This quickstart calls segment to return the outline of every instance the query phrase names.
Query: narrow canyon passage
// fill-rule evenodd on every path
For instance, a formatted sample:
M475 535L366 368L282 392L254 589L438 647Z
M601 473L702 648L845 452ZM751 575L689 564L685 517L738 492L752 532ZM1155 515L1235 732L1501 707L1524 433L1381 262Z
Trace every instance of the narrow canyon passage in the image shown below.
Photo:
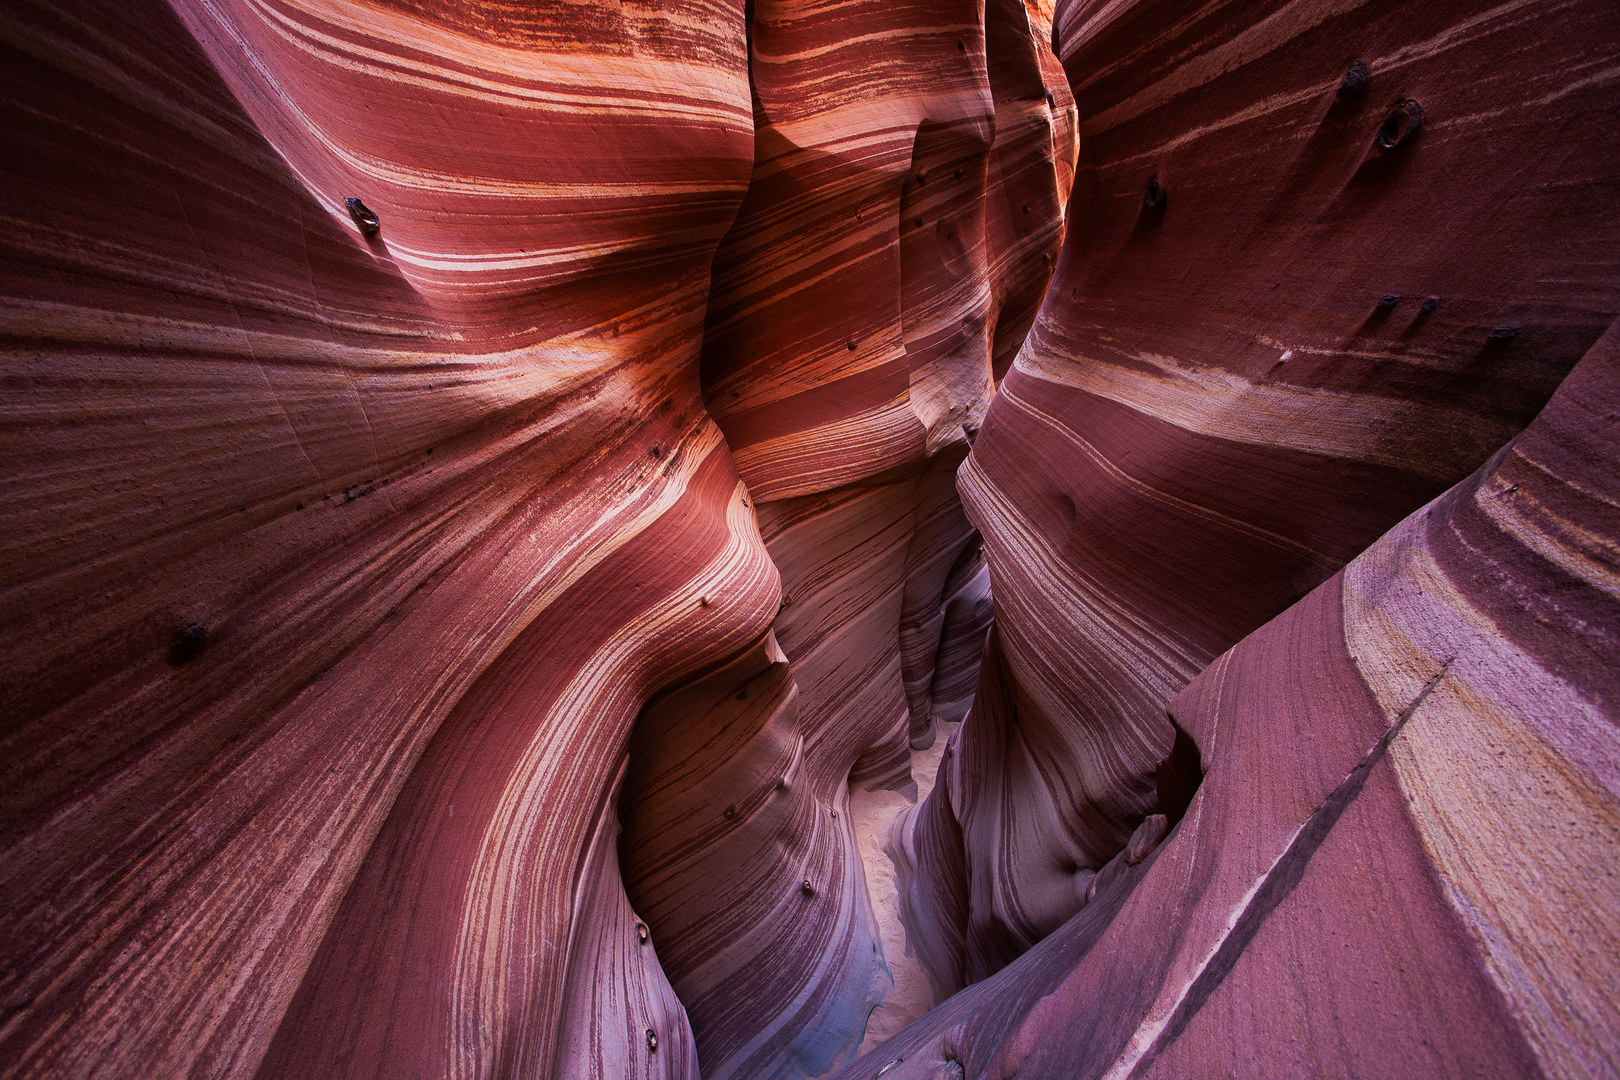
M851 1080L957 1077L1620 1077L1620 9L1599 0L829 0L15 0L0 6L6 199L0 230L0 1077Z

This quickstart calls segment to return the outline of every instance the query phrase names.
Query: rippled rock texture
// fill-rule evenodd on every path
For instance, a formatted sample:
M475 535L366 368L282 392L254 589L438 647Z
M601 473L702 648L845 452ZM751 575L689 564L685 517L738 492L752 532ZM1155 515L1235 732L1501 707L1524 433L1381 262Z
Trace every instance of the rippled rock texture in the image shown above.
M1161 805L1089 882L1078 914L993 976L969 987L839 1076L903 1076L1181 1077L1215 1075L1366 1076L1607 1076L1617 1055L1615 882L1620 833L1616 827L1617 563L1620 523L1620 330L1611 330L1589 351L1539 417L1471 476L1399 523L1347 566L1208 666L1168 706L1176 747L1157 774Z
M1076 146L1072 107L1043 12L1013 4L542 3L67 0L5 10L4 410L6 429L0 845L0 1071L8 1076L563 1077L821 1075L851 1053L888 981L848 814L846 778L906 790L909 742L965 710L989 617L986 576L953 482L1003 366L1026 336L1060 245Z
M938 997L970 989L867 1063L995 1076L1407 1075L1612 1075L1620 1055L1619 886L1608 870L1620 852L1615 687L1620 619L1613 338L1603 336L1620 309L1615 69L1620 23L1613 5L1070 3L1057 10L1057 43L1079 107L1082 147L1068 241L1042 314L995 400L959 482L969 518L983 533L997 610L973 711L947 751L938 785L892 840L908 924Z
M59 0L0 11L7 193L0 234L5 519L0 527L0 1076L774 1078L841 1076L1612 1075L1620 1052L1620 755L1615 729L1620 623L1620 267L1620 16L1598 0L1458 2L769 2L490 3L482 0ZM849 797L912 793L911 756L955 720L934 790L889 835L909 944L940 1007L847 1066L891 980Z

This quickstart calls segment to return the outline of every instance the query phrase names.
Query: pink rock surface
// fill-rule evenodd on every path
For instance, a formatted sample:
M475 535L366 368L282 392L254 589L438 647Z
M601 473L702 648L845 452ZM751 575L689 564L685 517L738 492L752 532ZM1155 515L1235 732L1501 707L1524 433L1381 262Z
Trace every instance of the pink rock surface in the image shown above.
M692 6L701 57L631 72L535 61L497 33L379 8L77 5L11 11L6 79L11 213L4 231L8 447L4 653L6 661L3 1070L14 1076L591 1074L696 1075L691 1034L653 953L630 936L614 851L613 800L632 723L650 692L739 650L769 630L775 577L719 433L703 412L695 372L710 259L746 186L751 135L740 10ZM689 102L680 118L618 100L633 89ZM343 207L361 195L383 220L379 236L363 238ZM717 599L704 619L671 617L700 587ZM618 149L640 131L639 157Z
M759 1078L823 1076L1613 1075L1620 1048L1616 920L1620 556L1616 13L1605 3L1169 2L666 0L599 5L448 0L55 0L1 10L0 278L0 1077ZM872 822L915 794L913 748L939 780L887 838L911 965L902 971ZM1422 130L1387 153L1371 141L1394 99L1424 102ZM939 1006L851 1064L892 981L906 984L885 1024ZM1358 57L1373 80L1360 96L1333 93Z
M1001 971L960 993L838 1076L1182 1077L1219 1075L1358 1076L1611 1076L1620 1053L1614 868L1620 858L1620 678L1620 328L1595 345L1530 427L1465 481L1402 521L1339 572L1206 668L1169 706L1190 761L1168 762L1162 778L1189 766L1202 779L1189 799L1162 785L1173 826L1152 815L1085 889L1077 914Z
M8 212L0 228L7 474L0 605L6 792L0 813L0 1073L9 1076L688 1076L818 1075L854 1049L886 976L845 805L847 778L905 788L909 780L900 611L939 626L907 651L908 678L969 682L987 611L949 571L973 542L950 481L990 393L992 356L1016 350L1049 276L1072 174L1073 116L1039 11L999 9L667 3L614 6L249 2L110 5L72 0L4 13ZM360 197L381 222L369 235L344 206ZM951 166L925 197L915 168Z
M1410 511L1471 472L1529 420L1620 309L1617 217L1613 81L1593 76L1620 38L1613 6L1300 4L1071 3L1059 9L1057 40L1081 112L1082 154L1067 243L1041 317L1001 387L959 480L968 516L984 536L998 620L973 713L958 734L955 762L900 839L922 880L903 889L937 986L953 990L996 971L1077 912L1086 878L1109 862L1156 803L1154 770L1173 742L1165 705L1217 656L1308 592ZM1398 98L1420 100L1427 120L1406 145L1382 151L1373 137ZM1339 97L1340 78L1361 58L1373 80L1360 96ZM1148 181L1156 179L1167 201L1146 207Z

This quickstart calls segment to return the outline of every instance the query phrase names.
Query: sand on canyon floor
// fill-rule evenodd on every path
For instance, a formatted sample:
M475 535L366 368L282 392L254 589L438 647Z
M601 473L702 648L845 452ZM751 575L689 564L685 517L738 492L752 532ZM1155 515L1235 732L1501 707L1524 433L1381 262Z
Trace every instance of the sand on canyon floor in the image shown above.
M851 785L848 808L853 823L883 952L893 977L893 987L869 1017L865 1036L858 1053L863 1054L879 1045L930 1010L934 1003L926 974L909 949L899 911L895 869L884 848L889 831L901 812L913 804L902 794L888 790L870 791ZM943 752L959 723L936 722L936 738L928 750L912 752L911 766L920 801L932 791Z

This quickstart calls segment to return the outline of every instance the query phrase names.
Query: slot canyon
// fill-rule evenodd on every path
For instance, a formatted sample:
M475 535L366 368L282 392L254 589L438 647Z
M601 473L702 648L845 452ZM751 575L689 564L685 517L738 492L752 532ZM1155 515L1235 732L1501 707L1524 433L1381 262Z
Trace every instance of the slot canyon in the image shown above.
M0 1077L303 1080L1201 1080L1219 1077L1620 1077L1620 7L1611 0L237 0L8 0L2 5L0 740Z

